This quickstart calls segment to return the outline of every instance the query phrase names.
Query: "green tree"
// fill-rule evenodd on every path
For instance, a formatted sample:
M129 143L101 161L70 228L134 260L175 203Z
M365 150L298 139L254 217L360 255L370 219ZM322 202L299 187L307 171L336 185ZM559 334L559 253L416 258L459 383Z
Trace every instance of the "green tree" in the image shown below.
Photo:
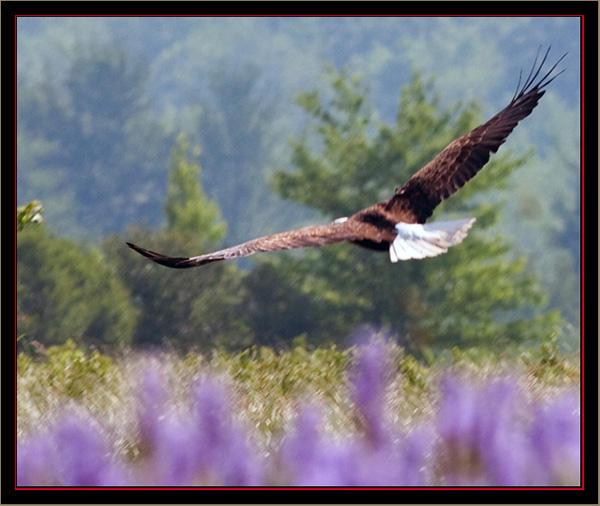
M315 318L315 314L320 314L319 300L303 290L300 280L283 275L278 265L279 258L272 258L268 261L262 261L246 274L242 280L244 289L243 310L243 319L251 330L253 335L253 342L265 346L277 348L287 348L295 338L302 337L306 340L311 339L310 344L320 344L314 340L315 334L321 331L322 325L320 318Z
M462 245L437 258L391 264L387 255L347 245L307 251L301 259L287 256L279 262L278 271L298 283L319 302L320 336L335 340L346 335L356 324L367 323L392 328L408 343L419 346L469 346L485 343L493 347L533 338L544 339L552 333L560 318L556 312L539 314L546 299L536 279L524 273L525 259L509 261L506 254L509 249L500 238L490 237L486 230L498 220L502 203L497 190L506 187L507 176L525 161L504 148L504 154L494 156L482 172L436 211L436 220L442 215L478 217L477 225ZM392 184L400 185L449 143L480 123L476 105L442 107L440 97L433 94L431 82L426 83L416 74L411 84L403 87L395 124L391 126L378 122L368 104L360 80L328 69L330 88L326 100L317 92L302 93L297 101L311 116L312 122L300 139L292 142L292 158L297 171L277 173L273 184L283 197L312 206L331 219L347 215L389 196ZM522 321L520 310L526 307L533 317Z
M138 345L161 345L166 342L183 351L192 347L204 349L220 346L233 349L250 343L250 333L238 314L238 305L243 301L243 293L236 266L232 264L217 263L206 268L187 271L169 269L149 262L127 248L120 236L113 235L104 241L104 250L116 265L123 281L131 290L133 299L142 313L135 332L134 343ZM126 240L154 250L174 255L187 256L214 249L226 230L216 203L208 199L199 180L200 168L195 159L199 150L190 148L185 136L179 135L169 163L168 188L164 208L167 219L167 227L153 234L148 228L130 227Z
M515 177L515 203L504 211L502 230L510 230L514 236L515 249L531 258L531 263L550 293L550 306L560 307L563 315L574 327L571 349L579 346L580 304L581 211L579 128L580 119L577 111L571 111L551 93L544 97L544 108L540 109L541 121L545 123L550 143L536 150L536 157L527 164L527 184L517 183ZM566 343L561 339L561 346Z
M200 155L200 148L194 148L189 157L190 145L186 136L183 132L176 138L176 145L171 154L167 198L164 205L164 209L167 219L167 226L170 231L178 233L183 236L200 237L203 241L214 244L223 238L226 230L226 224L221 220L220 211L216 202L209 200L204 193L199 179L200 173L200 166L193 160Z
M128 291L119 280L111 266L97 249L85 249L70 240L56 237L47 233L44 225L24 229L17 237L17 335L24 335L19 344L35 340L45 345L61 344L71 339L79 343L89 343L109 345L126 344L131 341L138 314L131 303Z

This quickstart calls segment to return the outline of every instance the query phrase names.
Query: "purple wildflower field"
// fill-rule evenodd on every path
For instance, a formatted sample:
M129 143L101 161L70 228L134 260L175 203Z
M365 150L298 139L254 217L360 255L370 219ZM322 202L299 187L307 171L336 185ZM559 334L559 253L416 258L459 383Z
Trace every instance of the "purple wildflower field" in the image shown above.
M325 415L323 407L308 401L300 406L291 427L283 432L277 445L269 452L257 446L250 430L236 419L227 389L213 377L194 382L192 408L186 413L171 409L162 371L157 367L148 369L139 380L138 405L134 406L139 453L129 460L116 452L93 419L67 415L42 433L30 437L17 446L17 486L26 486L287 486L578 486L580 482L580 412L578 391L573 391L534 401L526 398L511 378L490 378L479 383L456 374L447 374L441 382L439 398L430 415L423 417L409 427L395 427L386 411L386 395L390 378L385 342L372 339L359 347L358 358L348 371L356 429L352 435L328 436L322 428Z

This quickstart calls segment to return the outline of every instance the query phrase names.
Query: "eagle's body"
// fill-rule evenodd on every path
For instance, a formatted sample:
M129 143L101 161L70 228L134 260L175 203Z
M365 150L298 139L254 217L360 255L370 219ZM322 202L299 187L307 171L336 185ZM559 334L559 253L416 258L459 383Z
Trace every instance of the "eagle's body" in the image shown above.
M350 242L376 250L389 250L391 261L430 257L445 253L449 247L461 243L474 222L474 218L441 223L425 224L437 205L460 188L478 172L488 161L491 153L495 153L519 122L530 114L546 91L542 90L560 73L550 79L550 75L564 56L536 83L537 78L546 60L549 48L536 71L537 58L522 88L516 92L509 105L489 120L450 144L430 162L416 173L390 198L359 211L350 217L337 219L331 224L306 227L255 239L233 247L202 255L186 258L168 257L139 247L130 243L126 244L139 253L162 265L175 268L186 268L226 259L248 256L260 252L309 247L315 247L342 242Z

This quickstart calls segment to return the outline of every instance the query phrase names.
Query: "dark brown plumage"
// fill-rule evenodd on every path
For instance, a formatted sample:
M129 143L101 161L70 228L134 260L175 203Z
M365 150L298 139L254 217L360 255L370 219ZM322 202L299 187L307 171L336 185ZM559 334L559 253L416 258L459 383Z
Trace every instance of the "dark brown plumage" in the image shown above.
M474 176L488 161L491 153L495 153L520 121L529 115L545 92L544 88L562 72L550 77L557 65L566 55L562 56L542 78L537 79L549 53L548 49L536 71L537 57L522 88L517 87L517 91L508 105L492 118L465 135L449 144L443 151L411 177L391 198L362 210L347 218L341 218L328 225L311 226L255 239L242 244L211 253L188 258L174 258L150 251L128 242L129 247L157 263L174 268L187 268L227 259L247 256L261 252L310 247L315 247L347 241L377 250L390 250L390 257L392 261L433 256L446 252L449 247L462 241L475 219L422 225L432 214L436 206L455 192Z

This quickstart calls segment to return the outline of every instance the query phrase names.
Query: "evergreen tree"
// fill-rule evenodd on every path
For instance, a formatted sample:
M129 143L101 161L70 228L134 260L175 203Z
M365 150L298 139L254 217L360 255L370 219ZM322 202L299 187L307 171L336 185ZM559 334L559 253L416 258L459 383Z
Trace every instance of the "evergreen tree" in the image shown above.
M220 218L220 212L216 202L210 201L204 193L199 179L200 173L200 166L193 161L188 154L190 147L186 134L182 133L176 138L176 145L171 154L167 198L164 205L164 209L167 220L167 227L171 232L181 234L182 237L200 237L204 243L215 244L224 237L226 225ZM200 155L200 148L193 148L191 157L196 158Z
M544 339L550 336L560 319L556 312L539 314L546 299L537 281L523 272L525 260L507 261L507 247L500 238L490 237L485 231L498 219L502 205L496 192L505 187L508 175L525 161L513 155L504 147L474 179L436 210L435 219L477 216L476 226L461 245L436 258L391 264L387 255L349 245L340 245L307 251L303 258L281 257L277 266L280 273L294 280L319 301L320 336L338 340L358 324L369 323L394 329L407 343L415 345L468 346L485 343L494 347L531 338ZM360 81L329 69L330 95L327 103L318 92L302 93L297 101L312 116L312 122L300 139L292 142L293 160L296 169L294 173L279 172L274 181L275 188L286 198L315 207L329 219L347 216L390 195L394 185L399 186L453 140L481 122L475 105L441 108L439 96L432 95L432 83L426 83L416 74L411 84L403 87L395 125L389 126L378 122L368 105ZM536 316L522 321L516 311L527 308Z
M190 271L174 270L150 263L126 247L122 237L112 235L104 243L104 250L115 262L125 284L130 287L133 299L141 311L133 342L138 345L161 345L166 342L182 351L194 347L206 349L216 346L235 348L249 344L249 331L236 312L243 297L236 265L218 263L207 268ZM126 239L157 251L164 251L176 255L198 254L215 248L225 231L226 224L221 220L218 205L207 198L199 179L200 167L195 159L200 151L196 148L191 149L185 135L179 135L169 163L168 186L164 207L168 226L154 234L149 228L130 227Z

